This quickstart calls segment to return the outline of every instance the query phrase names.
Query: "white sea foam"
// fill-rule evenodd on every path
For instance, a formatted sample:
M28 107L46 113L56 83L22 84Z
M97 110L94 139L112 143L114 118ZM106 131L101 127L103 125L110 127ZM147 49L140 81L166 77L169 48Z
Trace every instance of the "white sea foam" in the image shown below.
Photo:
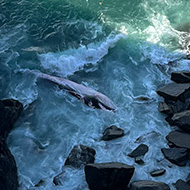
M90 44L87 46L82 46L78 49L70 49L63 52L55 53L51 53L43 54L39 55L40 60L42 65L44 68L53 72L59 73L60 75L65 77L72 74L76 71L82 68L83 68L83 66L87 64L91 64L95 65L96 64L106 55L107 55L110 48L113 48L120 39L125 38L125 35L121 34L113 35L115 34L110 34L106 40L102 42L100 42L96 44Z

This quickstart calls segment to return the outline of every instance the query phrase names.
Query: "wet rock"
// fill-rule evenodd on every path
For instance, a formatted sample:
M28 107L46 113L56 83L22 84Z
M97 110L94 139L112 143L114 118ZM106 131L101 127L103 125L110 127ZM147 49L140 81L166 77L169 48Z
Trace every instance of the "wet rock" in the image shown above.
M102 140L105 140L106 141L114 139L120 137L124 136L124 130L121 129L115 126L111 126L107 128L106 128L104 132L103 131L103 135Z
M172 72L171 75L171 80L172 80L177 83L190 83L190 72L188 71L174 71L176 72Z
M13 156L12 155L7 146L5 141L4 140L0 140L0 189L3 190L18 190L18 183L17 170L16 163Z
M67 166L71 166L75 168L79 168L84 165L86 164L93 163L94 163L96 151L93 149L87 146L81 145L76 145L76 147L75 145L70 153L68 158L66 159L65 164Z
M146 180L142 181L133 182L130 187L130 190L170 190L169 186L166 184L161 182L147 181L149 180L145 181Z
M42 179L35 185L35 187L39 187L43 185L45 181Z
M161 176L161 175L165 174L166 170L164 169L161 169L157 170L150 172L150 175L153 177Z
M174 185L176 188L176 190L190 190L190 186L184 181L180 179L178 180L177 181Z
M169 106L169 105L164 102L159 102L158 108L159 112L164 113L168 115L174 114L173 113L173 112Z
M190 89L190 84L188 83L169 83L171 84L167 84L158 88L157 91L158 94L167 100L169 99L170 100L174 100L174 101L176 100L182 95Z
M185 166L188 159L188 156L187 149L183 148L173 148L169 149L165 148L162 148L161 150L165 157L167 159L171 162L179 166Z
M147 153L149 148L148 147L148 146L144 144L140 144L137 148L127 155L133 158L143 156Z
M171 121L173 125L176 125L180 128L185 131L190 132L190 110L188 110L178 113L174 114L172 118L171 116Z
M172 143L176 146L178 147L190 149L190 134L185 133L177 131L173 131L169 133L166 137L167 140Z
M190 172L186 180L187 184L190 185Z
M105 163L89 164L85 166L85 172L86 180L89 186L90 190L117 190L115 189L122 190L126 190L129 182L134 172L135 168L132 166L127 165L122 163L118 163L112 162L110 163Z
M9 132L12 130L13 126L23 110L23 106L19 101L11 99L5 99L0 101L0 134L0 138L2 138L6 139Z
M63 184L63 183L65 176L65 172L63 172L59 174L53 178L53 183L57 186L62 186Z
M6 141L8 134L13 127L14 124L23 110L23 106L22 105L19 101L11 99L7 99L5 100L0 100L0 189L3 190L17 190L18 188L18 184L17 169L15 160L7 146Z
M135 157L135 163L136 163L140 165L144 165L145 164L141 157Z

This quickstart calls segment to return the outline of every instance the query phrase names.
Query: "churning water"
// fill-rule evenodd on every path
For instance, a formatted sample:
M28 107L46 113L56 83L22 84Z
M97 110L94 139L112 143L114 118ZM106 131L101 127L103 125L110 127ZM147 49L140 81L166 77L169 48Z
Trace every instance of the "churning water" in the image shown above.
M185 179L188 174L189 167L178 167L168 162L159 149L167 147L165 137L172 129L164 120L164 116L158 112L157 108L160 98L155 92L158 86L169 81L169 75L172 70L189 69L190 61L183 59L186 54L186 50L190 37L190 14L189 10L190 1L184 0L106 0L0 0L0 98L16 98L24 104L25 109L8 138L8 144L17 162L20 186L20 190L30 189L49 190L88 190L83 169L61 168L74 145L81 144L89 146L96 150L95 163L113 161L122 162L130 165L134 165L136 169L132 181L147 179L164 182L171 185L179 179ZM27 71L35 69L45 73L67 78L92 88L108 96L116 105L118 109L115 113L103 110L95 110L84 105L78 100L48 81L37 79L35 75ZM125 131L125 136L108 142L101 141L102 133L106 127L114 124L121 128ZM149 145L149 152L144 156L145 165L139 166L127 154L141 143ZM63 170L65 172L62 186L53 186L53 178ZM153 179L148 172L160 168L165 168L167 174ZM34 187L42 178L46 182L40 187ZM144 96L151 100L142 102L138 98ZM135 140L141 136L140 141Z

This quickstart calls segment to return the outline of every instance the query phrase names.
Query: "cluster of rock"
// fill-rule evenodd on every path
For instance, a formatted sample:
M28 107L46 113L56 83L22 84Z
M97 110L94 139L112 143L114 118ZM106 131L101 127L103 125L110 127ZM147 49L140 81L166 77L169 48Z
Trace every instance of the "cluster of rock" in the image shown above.
M86 181L88 184L90 190L127 190L125 189L132 190L142 190L146 189L157 190L170 190L169 186L164 183L145 180L143 181L133 182L129 185L131 179L135 171L135 167L122 163L117 162L99 163L94 163L95 159L96 151L92 148L82 145L74 146L65 162L64 167L72 167L78 169L84 169ZM118 138L124 136L124 131L116 126L111 126L106 128L102 136L101 140L107 141ZM128 154L128 156L135 159L138 164L144 164L142 158L149 150L148 146L144 144L140 144L138 147ZM58 175L54 177L53 182L54 184L59 186L63 185L65 176L63 172ZM163 175L165 172L165 170L158 170L150 173L153 177Z
M177 72L171 72L171 80L175 82L173 82L165 85L158 88L157 93L164 98L164 102L160 102L158 107L159 111L167 115L166 120L171 126L178 126L177 130L169 133L166 137L168 144L169 148L162 148L162 153L164 154L165 158L169 160L170 162L179 166L185 166L190 160L190 72L186 71L179 71ZM179 179L175 184L176 189L179 190L186 189L190 189L190 184Z
M18 184L17 169L15 160L13 156L7 146L6 141L8 134L12 129L14 124L23 110L23 107L21 103L15 100L11 99L8 99L4 100L0 100L0 189L3 190L17 190L18 188Z

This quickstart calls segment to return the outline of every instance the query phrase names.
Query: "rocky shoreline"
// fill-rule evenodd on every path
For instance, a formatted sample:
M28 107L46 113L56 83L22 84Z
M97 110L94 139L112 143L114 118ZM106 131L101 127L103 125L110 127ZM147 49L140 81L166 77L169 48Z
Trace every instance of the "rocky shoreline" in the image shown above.
M20 115L23 109L23 107L21 103L15 100L11 99L7 99L5 100L0 100L0 189L3 190L17 190L18 188L18 183L17 168L15 160L13 156L7 146L6 141L8 134L13 128L14 124Z
M159 103L158 110L162 113L166 115L166 121L172 126L177 126L176 130L169 133L166 137L168 144L168 148L162 148L161 150L165 158L177 166L186 166L190 160L190 72L186 71L179 72L171 72L171 78L174 82L162 86L157 89L157 93L164 98L164 101ZM84 169L86 181L90 190L143 190L147 189L156 190L168 190L171 188L166 183L151 181L147 180L137 181L130 183L130 181L135 171L135 167L122 163L115 162L103 163L94 163L95 159L96 151L90 147L83 145L74 146L65 162L64 167L72 167L78 169ZM16 163L6 144L6 139L14 124L23 110L23 107L21 103L12 99L0 100L0 118L1 122L0 129L0 190L18 190L18 180ZM149 147L145 144L141 144L133 150L128 156L134 159L135 162L140 165L144 165L143 156L149 151ZM101 140L108 141L117 138L121 138L125 135L123 130L115 126L110 126L103 132ZM190 173L186 181L179 179L173 184L176 190L186 190L190 189ZM53 182L55 186L62 186L62 181L64 177L64 172L63 172L53 178ZM163 168L159 168L161 169L150 172L151 177L156 177L165 174L166 170ZM35 187L43 185L43 180L41 180Z

